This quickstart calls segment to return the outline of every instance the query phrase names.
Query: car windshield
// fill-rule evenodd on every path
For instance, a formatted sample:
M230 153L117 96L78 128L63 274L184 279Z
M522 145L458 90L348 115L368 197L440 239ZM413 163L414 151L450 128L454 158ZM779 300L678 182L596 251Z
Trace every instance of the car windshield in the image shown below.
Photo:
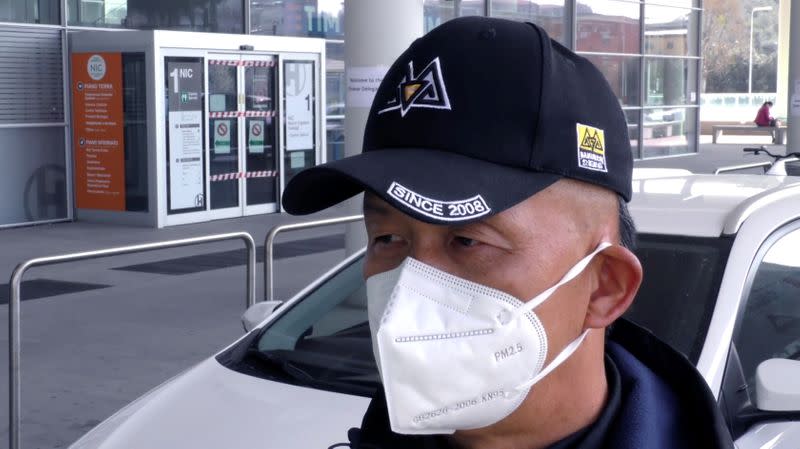
M367 316L365 283L362 278L363 257L359 257L287 310L271 325L253 338L243 340L240 346L246 346L239 357L221 356L220 361L231 368L244 373L304 386L370 397L379 382L379 378L372 350ZM626 315L631 320L647 328L695 362L699 356L714 307L721 278L733 238L694 238L679 236L639 235L636 253L645 269L645 277L636 299Z

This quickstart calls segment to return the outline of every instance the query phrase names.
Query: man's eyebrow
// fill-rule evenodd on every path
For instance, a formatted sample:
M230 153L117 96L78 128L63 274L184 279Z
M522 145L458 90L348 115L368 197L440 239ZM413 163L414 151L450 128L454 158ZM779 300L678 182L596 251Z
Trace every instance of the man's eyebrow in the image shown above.
M378 214L376 215L386 216L390 214L390 211L388 207L374 200L369 198L365 198L363 202L363 211L365 214L367 213Z

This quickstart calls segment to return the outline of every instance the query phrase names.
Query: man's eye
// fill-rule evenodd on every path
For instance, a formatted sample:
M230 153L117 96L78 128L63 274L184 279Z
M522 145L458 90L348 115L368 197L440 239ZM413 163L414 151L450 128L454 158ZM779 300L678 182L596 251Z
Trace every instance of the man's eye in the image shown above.
M399 236L392 234L387 234L385 235L378 236L373 240L377 244L388 244L400 242L402 240Z
M456 236L454 239L457 244L461 246L468 247L472 247L478 245L480 242L476 240L469 238L460 236Z

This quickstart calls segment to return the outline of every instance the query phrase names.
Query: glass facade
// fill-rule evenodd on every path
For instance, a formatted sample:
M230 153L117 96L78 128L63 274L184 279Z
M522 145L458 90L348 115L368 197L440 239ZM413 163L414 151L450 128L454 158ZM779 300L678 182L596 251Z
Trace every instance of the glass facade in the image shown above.
M482 15L537 23L557 41L591 60L606 77L619 99L628 121L632 152L637 159L695 152L698 139L699 36L702 0L423 0L423 28L426 32L455 17ZM29 26L27 30L12 29L6 33L66 33L73 27L159 29L322 38L326 40L326 106L327 160L340 159L344 153L345 70L344 0L185 0L180 2L143 0L0 0L0 22L61 26L57 28ZM53 52L53 65L61 75L48 78L57 93L37 97L53 99L50 117L41 111L27 118L8 113L0 106L0 131L14 142L33 131L8 127L13 124L42 126L49 140L25 153L32 157L40 152L50 171L35 174L35 188L23 179L13 186L0 186L5 191L18 191L31 201L27 211L20 209L0 216L0 226L15 221L31 221L66 218L70 215L68 186L61 188L54 170L58 165L62 173L67 154L66 144L52 145L68 132L61 109L69 67L59 68L59 52ZM143 145L140 102L133 90L126 90L126 101L126 155L127 211L143 211L147 203L146 181L140 173L147 162L139 148ZM125 62L126 83L140 83L138 72L141 61L130 59ZM0 40L0 61L11 60L18 50ZM52 38L63 52L66 40ZM53 198L61 196L55 207Z
M4 200L0 202L0 225L18 224L67 218L67 203L68 186L67 182L64 131L63 126L36 128L0 128L0 156L8 170L0 169L0 191Z
M590 60L605 76L620 102L627 120L632 152L635 158L647 158L696 152L698 139L699 40L701 8L701 0L580 0L573 2L562 0L487 0L478 2L462 0L424 0L424 28L426 32L447 20L460 16L488 14L493 17L533 22L545 29L552 38Z
M427 32L446 21L456 17L471 16L481 16L485 15L485 2L481 0L425 0L423 5L424 11L424 32Z
M148 190L149 186L147 173L148 167L147 149L146 100L146 80L145 57L143 53L123 53L122 58L123 106L125 185L125 206L127 211L146 212L148 208Z
M619 99L628 120L633 155L638 159L696 152L698 139L697 128L699 49L698 43L700 10L696 2L689 0L665 2L610 0L582 0L577 3L575 14L575 50L593 62L606 77Z
M250 2L250 25L252 34L312 37L331 39L344 39L344 0L293 0L275 1L245 0Z
M567 35L567 18L564 0L533 0L529 1L507 0L491 0L491 16L512 20L525 21L533 22L541 26L554 39L564 44L568 44Z
M244 33L244 12L242 0L188 0L179 2L171 1L136 0L67 0L68 24L74 26L101 27L117 27L137 29L163 29L189 31L232 33Z
M60 0L4 0L0 2L0 22L11 22L37 24L46 24L57 25L60 21Z

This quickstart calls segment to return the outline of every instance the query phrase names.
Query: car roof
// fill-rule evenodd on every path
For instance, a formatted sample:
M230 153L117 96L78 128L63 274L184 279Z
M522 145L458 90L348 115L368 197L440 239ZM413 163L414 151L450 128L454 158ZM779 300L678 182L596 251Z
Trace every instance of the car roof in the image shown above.
M785 196L796 196L800 202L800 177L763 175L735 174L710 175L702 174L692 174L684 170L656 169L635 169L633 177L633 197L629 207L638 231L644 233L714 237L736 233L745 219L755 211L768 206L774 199Z

